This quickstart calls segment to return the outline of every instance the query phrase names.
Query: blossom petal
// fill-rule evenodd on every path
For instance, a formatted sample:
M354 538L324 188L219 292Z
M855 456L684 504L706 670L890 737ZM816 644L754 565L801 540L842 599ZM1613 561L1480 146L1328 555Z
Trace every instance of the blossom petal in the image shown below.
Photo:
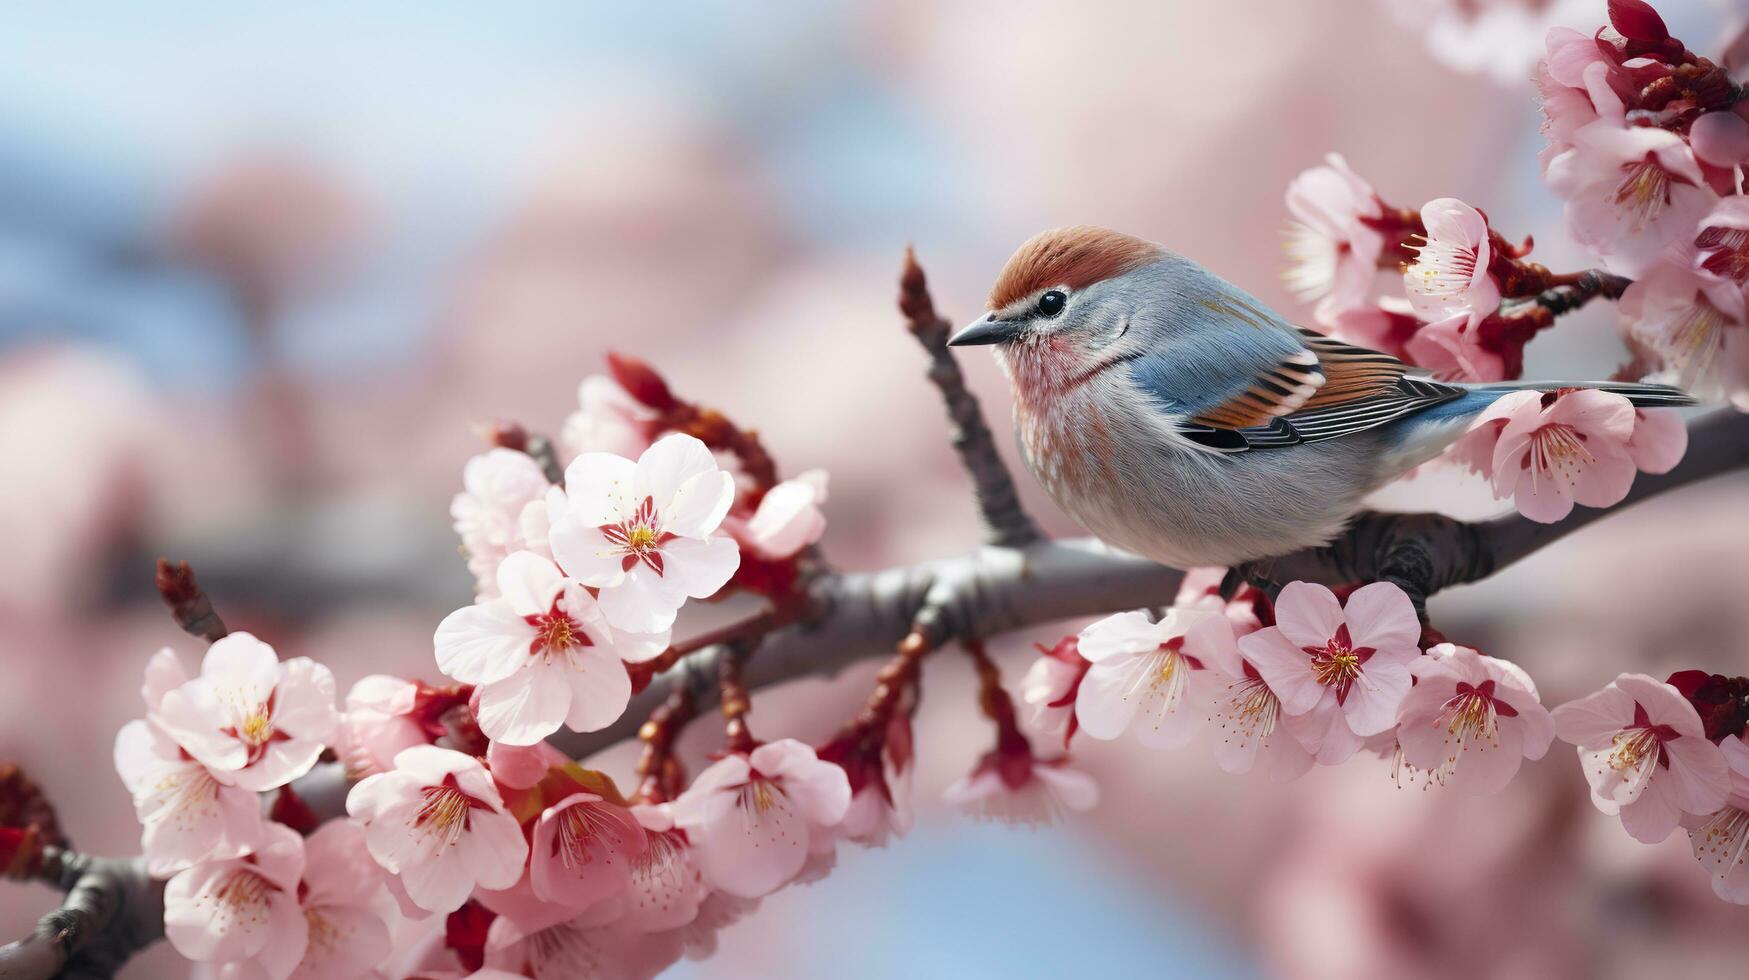
M565 725L578 732L597 731L610 725L622 716L631 697L631 682L623 661L601 648L589 647L574 652L570 655L568 668L563 671L563 683L570 687L569 706L565 716ZM551 677L548 682L559 682L559 678Z
M509 677L528 662L535 631L502 600L490 600L452 612L442 620L434 635L435 657L439 670L456 680L477 685L486 684Z
M513 745L532 745L557 731L571 709L572 691L564 664L550 664L543 658L536 658L510 676L481 686L478 690L477 718L480 728L490 739Z
M1296 647L1321 647L1328 643L1345 621L1341 604L1330 590L1320 585L1296 581L1283 588L1276 602L1277 625L1289 641Z
M1376 582L1359 588L1351 594L1343 611L1354 645L1358 647L1372 647L1384 655L1407 653L1411 656L1418 654L1421 631L1420 621L1408 596L1399 586L1388 582Z

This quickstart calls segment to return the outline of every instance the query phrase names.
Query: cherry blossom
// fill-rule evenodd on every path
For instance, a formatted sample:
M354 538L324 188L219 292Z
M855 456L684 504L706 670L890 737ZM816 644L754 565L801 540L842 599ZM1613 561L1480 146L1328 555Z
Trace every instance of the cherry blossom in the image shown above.
M1607 87L1609 67L1593 36L1567 27L1550 28L1545 39L1547 57L1538 64L1535 80L1539 92L1544 121L1542 130L1552 144L1542 153L1541 160L1545 172L1554 158L1571 149L1575 135L1582 128L1598 119L1597 101L1602 101L1613 108L1620 100ZM1603 89L1595 101L1590 93L1594 86Z
M305 864L297 895L307 927L307 945L289 976L294 980L351 980L369 975L392 951L389 927L380 910L385 895L383 870L371 859L362 828L350 820L338 819L324 823L304 841Z
M1489 271L1492 252L1488 222L1476 209L1456 198L1439 198L1429 202L1420 210L1427 238L1417 250L1417 259L1406 267L1402 278L1412 306L1421 317L1430 322L1463 315L1472 330L1500 307L1501 291Z
M1628 833L1644 843L1659 843L1677 827L1683 815L1708 816L1724 805L1731 787L1727 760L1717 745L1707 740L1699 714L1675 687L1643 674L1623 673L1599 692L1557 707L1552 714L1558 737L1576 746L1595 806L1607 815L1619 814Z
M304 840L295 832L277 823L266 827L263 846L246 856L199 863L170 877L164 889L165 935L178 952L190 960L219 964L252 959L269 980L285 980L303 957L310 929L296 895L306 861Z
M1660 378L1679 385L1704 400L1729 399L1740 408L1749 406L1749 332L1742 288L1737 284L1677 263L1665 263L1628 287L1619 304L1631 339L1660 358L1667 374Z
M1471 324L1469 316L1461 312L1422 327L1406 344L1406 353L1412 362L1426 369L1434 377L1445 380L1486 382L1504 380L1508 372L1506 358L1497 346L1485 343L1481 330Z
M1278 781L1289 781L1302 775L1314 764L1314 754L1305 748L1297 731L1310 716L1289 716L1282 710L1280 700L1254 664L1235 646L1215 652L1209 659L1214 681L1211 714L1221 740L1215 747L1215 760L1222 770L1236 775L1259 769Z
M592 375L583 379L578 388L579 410L566 418L561 429L561 443L574 455L589 452L603 452L631 458L643 452L650 444L658 413L637 400L612 378L604 375Z
M1239 586L1231 600L1223 599L1220 592L1228 571L1223 568L1205 567L1186 570L1173 603L1174 608L1205 610L1219 613L1226 618L1236 638L1260 629L1263 625L1259 617L1259 608L1269 608L1268 601L1257 588L1247 583Z
M566 725L577 731L596 731L618 720L629 700L632 688L623 663L644 661L661 654L668 645L668 633L640 634L613 630L583 584L566 577L554 562L529 552L517 552L504 559L497 572L499 598L483 599L444 618L434 636L438 668L454 679L478 686L476 715L480 728L490 739L514 745L532 745Z
M648 847L646 832L627 807L596 792L578 791L546 808L535 823L531 847L530 880L536 897L578 910L620 894L630 888L634 864Z
M693 921L708 890L686 833L675 825L672 803L659 804L638 804L631 807L631 813L645 831L647 847L632 863L630 888L625 900L625 916L641 932L654 932L680 928Z
M1033 756L1029 747L1021 746L987 752L973 772L949 785L943 792L943 799L980 821L992 821L1033 828L1054 824L1067 812L1087 812L1098 804L1099 788L1090 776L1067 766L1067 757L1043 761Z
M1075 698L1075 710L1080 729L1092 737L1108 741L1131 729L1142 744L1152 748L1174 748L1186 745L1205 717L1216 679L1206 672L1209 659L1233 652L1233 631L1223 616L1208 611L1173 608L1156 624L1143 611L1124 612L1093 623L1079 634L1079 652L1091 664Z
M165 693L153 718L189 755L206 766L220 782L257 792L277 788L306 773L313 766L340 719L334 707L335 682L329 669L303 656L281 663L272 647L246 632L234 632L212 643L203 659L201 675Z
M555 559L577 582L600 589L600 605L608 620L621 629L652 634L669 629L686 598L707 598L729 581L739 563L738 548L732 538L715 535L735 497L734 478L721 469L705 444L686 434L671 434L646 449L637 462L606 453L584 453L566 469L566 505L553 515L550 541Z
M220 782L205 765L187 755L163 729L150 720L134 720L123 726L115 740L114 762L121 779L132 796L137 817L142 822L142 850L149 873L162 877L206 860L233 858L247 853L261 843L262 821L257 794ZM186 674L175 654L165 647L148 662L142 692L149 714L155 712L164 695L186 682Z
M1482 655L1472 649L1447 643L1435 646L1411 663L1416 682L1399 709L1396 738L1404 763L1428 773L1430 780L1462 792L1484 794L1502 790L1517 772L1523 759L1540 759L1554 738L1554 725L1528 675L1514 664Z
M1372 187L1352 171L1340 154L1327 154L1325 164L1304 171L1287 187L1286 204L1295 219L1289 230L1288 250L1292 264L1287 276L1289 288L1304 300L1318 300L1317 318L1326 323L1340 311L1364 307L1376 276L1378 260L1386 244L1384 235L1367 221L1381 217L1384 212Z
M468 460L463 469L463 492L452 498L451 515L476 581L476 591L483 596L496 595L496 567L506 555L527 546L522 523L524 511L544 500L550 485L539 463L522 451L495 447Z
M1515 392L1504 396L1486 411L1466 438L1474 436L1492 420L1504 418L1489 466L1495 498L1513 498L1519 512L1534 521L1550 523L1566 517L1576 503L1602 508L1621 501L1632 485L1635 467L1627 446L1635 431L1637 415L1625 397L1595 390L1570 390L1561 392Z
M1363 738L1388 731L1395 725L1397 711L1411 684L1409 665L1419 654L1420 621L1406 593L1391 583L1374 583L1353 591L1345 607L1328 588L1298 581L1283 588L1275 607L1277 624L1241 638L1238 648L1279 699L1282 709L1291 715L1312 714L1312 735L1305 744L1325 764L1340 763L1360 747Z
M1638 470L1653 474L1666 473L1675 467L1685 455L1688 443L1688 429L1681 415L1673 409L1636 408L1633 434L1626 445L1627 452Z
M893 713L877 738L859 737L855 734L837 739L820 750L820 758L843 768L852 791L851 802L838 828L838 835L866 846L883 847L891 836L905 836L913 825L912 780L915 760L913 738L909 716L902 711ZM852 733L860 730L852 725Z
M141 844L148 871L160 877L202 861L236 857L259 845L262 825L259 797L253 792L219 782L205 765L187 757L171 739L147 721L134 720L118 731L114 753L115 765L134 802L136 815L142 824Z
M529 848L516 818L505 811L498 789L476 758L436 746L415 746L398 754L393 771L368 777L354 786L347 797L347 813L364 824L370 853L381 866L397 876L411 902L428 911L446 913L461 907L474 887L506 889L520 878Z
M1567 201L1567 225L1574 238L1603 257L1611 271L1638 277L1656 266L1665 249L1690 237L1697 222L1713 208L1718 196L1710 189L1687 142L1678 134L1662 128L1626 125L1622 105L1604 85L1588 88L1593 100L1603 99L1597 119L1578 128L1572 135L1572 147L1550 160L1547 170L1548 186Z
M807 861L811 828L833 828L843 819L850 802L850 786L842 768L819 760L811 747L793 739L784 739L758 746L749 754L731 753L704 770L674 804L673 817L694 844L700 869L714 887L741 897L758 897L772 892L796 876Z
M819 540L826 526L826 519L821 510L827 499L828 477L825 471L815 469L780 483L766 492L751 517L744 520L731 516L723 524L743 545L762 557L772 560L786 559Z
M1021 681L1021 699L1030 709L1029 722L1035 730L1045 734L1061 735L1066 746L1076 730L1075 701L1080 685L1091 665L1078 651L1078 637L1069 635L1050 647L1036 645L1041 655L1034 661Z
M356 779L392 768L394 756L405 748L430 742L423 728L412 716L418 704L419 686L413 682L387 675L370 675L358 680L347 694L340 723L334 734L334 747L351 777Z
M1711 873L1713 889L1720 898L1738 905L1749 905L1749 748L1737 734L1725 736L1719 745L1729 769L1729 794L1725 803L1719 810L1703 818L1686 820L1694 856Z
M683 941L677 933L646 934L627 927L618 902L604 902L554 921L546 918L524 919L514 915L500 915L490 926L485 949L485 969L505 971L508 976L533 978L537 980L568 980L585 977L606 980L638 980L654 976L682 957Z

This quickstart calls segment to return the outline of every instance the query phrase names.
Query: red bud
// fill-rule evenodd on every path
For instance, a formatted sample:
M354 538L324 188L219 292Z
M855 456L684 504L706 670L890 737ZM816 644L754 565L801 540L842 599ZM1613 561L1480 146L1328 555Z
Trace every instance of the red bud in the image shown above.
M1612 26L1627 39L1652 43L1661 43L1669 38L1669 33L1662 19L1652 6L1643 0L1608 0L1608 15Z
M609 370L615 380L633 399L650 408L660 411L668 411L678 404L666 383L655 370L642 360L610 352L605 356Z

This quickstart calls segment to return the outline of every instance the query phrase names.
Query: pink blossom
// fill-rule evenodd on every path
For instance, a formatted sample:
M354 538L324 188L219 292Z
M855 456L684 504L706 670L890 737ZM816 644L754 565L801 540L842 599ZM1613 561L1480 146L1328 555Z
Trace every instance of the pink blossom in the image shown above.
M1421 212L1427 240L1417 249L1417 258L1404 270L1403 281L1412 306L1423 319L1430 322L1463 315L1472 330L1500 307L1501 293L1489 270L1493 252L1487 220L1476 209L1456 198L1438 198L1424 205Z
M364 823L369 850L377 863L398 877L412 903L430 912L448 913L460 907L474 888L503 889L517 883L529 850L517 819L506 812L497 787L476 758L436 746L415 746L397 755L393 771L368 777L353 787L347 798L348 814Z
M1021 683L1021 699L1030 709L1029 722L1035 730L1045 734L1060 735L1066 745L1076 729L1075 712L1075 697L1090 665L1079 653L1077 637L1069 636L1051 647L1037 646L1041 655L1030 666Z
M1657 266L1667 248L1688 243L1696 224L1719 200L1709 187L1687 142L1679 135L1663 128L1625 125L1619 101L1601 110L1598 119L1579 128L1573 135L1573 147L1550 161L1547 172L1549 186L1567 202L1567 224L1574 238L1603 257L1611 270L1638 278ZM1607 98L1594 85L1593 96Z
M539 920L525 921L511 915L500 915L489 927L484 961L488 971L504 971L504 976L552 980L595 978L602 980L642 980L655 976L682 957L683 941L677 933L645 934L626 925L618 902L604 902L556 922Z
M614 630L582 584L565 576L554 562L529 552L516 552L504 559L497 572L499 598L483 599L444 618L433 635L438 668L454 679L478 686L476 716L481 729L490 739L514 745L535 744L565 725L577 731L595 731L614 723L624 711L632 691L624 663L645 661L661 654L668 645L668 633L639 634Z
M1689 139L1695 155L1702 161L1713 166L1727 169L1732 168L1749 159L1749 123L1732 110L1706 112L1693 120L1690 126Z
M1325 765L1339 762L1360 747L1361 739L1393 728L1398 709L1412 682L1408 665L1419 656L1420 622L1407 595L1392 583L1373 583L1351 593L1345 608L1327 587L1296 581L1282 590L1276 604L1276 625L1241 638L1238 648L1280 700L1281 709L1291 715L1314 713L1320 732L1307 746Z
M451 515L481 596L496 595L496 566L507 554L527 546L521 521L525 510L543 500L550 486L540 465L526 453L506 448L493 448L468 460L463 469L464 490L452 500Z
M304 843L306 862L297 894L308 929L308 942L290 977L294 980L351 980L367 976L392 952L389 928L379 909L384 898L384 872L371 858L361 826L346 819L325 821Z
M1446 454L1451 460L1484 477L1491 479L1494 473L1494 454L1499 442L1500 434L1517 411L1531 400L1541 400L1537 392L1514 392L1496 399L1470 423L1469 429L1450 446Z
M1500 791L1517 772L1523 759L1541 759L1554 736L1554 726L1528 675L1512 663L1481 655L1472 649L1447 643L1435 646L1411 664L1417 681L1398 710L1397 742L1405 763L1430 774L1429 779L1463 792L1483 794Z
M833 751L839 743L828 746L820 752L822 758L844 767L852 789L851 801L844 818L837 828L840 836L866 846L884 847L891 836L905 836L913 826L912 782L915 760L910 719L904 712L896 712L889 721L872 760L868 759L866 749L861 757L841 758Z
M305 864L305 842L296 832L275 823L266 827L263 847L244 857L199 863L174 875L166 884L164 894L165 935L180 954L191 960L220 964L253 959L270 980L285 980L301 960L308 942L309 928L296 895Z
M1241 584L1230 601L1222 598L1220 592L1228 571L1224 568L1205 567L1188 569L1185 573L1173 602L1175 608L1215 611L1226 618L1236 638L1255 631L1262 626L1258 613L1260 602L1266 609L1269 603L1256 588L1249 584Z
M1325 164L1304 171L1287 187L1286 204L1295 220L1290 224L1288 246L1291 264L1287 277L1289 288L1306 301L1318 300L1317 318L1326 323L1340 311L1364 307L1375 280L1379 257L1387 243L1382 234L1365 220L1381 218L1383 209L1372 187L1352 171L1339 154L1327 154Z
M1749 748L1737 734L1725 736L1718 746L1727 763L1729 772L1729 792L1725 805L1703 819L1690 819L1688 832L1695 857L1711 873L1713 889L1720 898L1738 905L1749 905Z
M644 829L627 808L594 792L579 791L568 796L544 810L535 824L531 848L530 879L536 897L579 910L626 891L631 885L633 866L648 846Z
M636 462L606 453L584 453L567 468L565 506L552 516L551 542L555 559L577 582L600 589L600 608L616 627L642 633L656 633L669 629L685 599L710 597L729 581L740 561L734 539L714 535L734 501L734 477L721 469L705 444L685 434L670 434L654 444Z
M1484 343L1480 329L1467 313L1459 312L1421 327L1405 344L1406 354L1413 363L1428 370L1434 377L1446 380L1487 382L1504 380L1507 374L1506 359L1500 351Z
M1039 760L1028 749L999 749L986 754L972 773L949 785L943 792L943 799L981 821L992 821L1033 828L1049 825L1060 820L1066 812L1087 812L1097 805L1099 794L1097 784L1087 774L1067 767L1067 758Z
M334 746L350 777L356 779L392 768L394 757L403 749L429 741L423 729L411 715L417 704L419 689L413 682L387 675L369 675L359 680L347 694L340 723L334 734Z
M1305 748L1296 729L1302 723L1282 710L1280 699L1252 662L1246 658L1237 645L1212 654L1209 663L1215 683L1212 701L1212 720L1218 727L1221 740L1214 750L1217 763L1227 773L1242 774L1259 768L1276 781L1288 781L1303 775L1314 763L1314 754Z
M1541 157L1546 172L1550 159L1571 148L1576 132L1599 118L1599 111L1590 93L1594 85L1602 90L1602 98L1612 110L1619 109L1620 101L1606 86L1609 67L1593 36L1566 27L1553 27L1545 37L1547 56L1538 66L1535 79L1545 120L1542 129L1552 144Z
M657 416L656 412L635 399L612 378L604 375L593 375L583 379L578 388L579 410L567 417L561 430L561 443L574 455L590 452L604 452L630 458L642 453L650 444Z
M821 539L827 521L821 509L827 498L828 476L824 470L812 470L778 484L764 495L752 516L744 521L733 517L726 519L725 524L740 542L764 558L775 560L787 559Z
M674 824L673 804L638 804L631 808L632 814L646 833L647 847L632 864L631 886L625 900L625 916L641 932L654 932L680 928L693 921L708 890L686 833Z
M1123 612L1089 625L1079 636L1079 652L1091 665L1075 699L1075 712L1081 730L1092 737L1109 741L1131 729L1142 744L1152 748L1175 748L1187 744L1205 717L1217 680L1206 669L1211 658L1230 654L1234 648L1233 630L1222 616L1206 611L1173 608L1156 624L1142 611Z
M1731 786L1726 758L1717 745L1707 740L1699 714L1675 687L1643 674L1623 673L1599 692L1557 707L1552 713L1558 737L1576 746L1595 806L1607 815L1619 814L1628 833L1644 843L1658 843L1676 828L1683 815L1707 816L1724 806Z
M485 758L489 770L495 782L502 788L527 790L539 784L552 768L566 766L571 760L547 742L539 742L525 746L489 741Z
M1661 474L1673 469L1685 455L1688 443L1688 429L1680 413L1673 409L1636 408L1634 429L1626 448L1637 469L1645 473Z
M335 682L328 668L302 657L281 663L272 647L246 632L234 632L212 643L203 660L201 675L165 693L153 719L191 756L206 766L220 782L257 792L277 788L306 773L313 766L340 719L334 707Z
M673 817L695 845L700 870L714 887L734 895L752 897L767 895L795 877L808 859L809 839L815 828L833 828L842 820L850 804L850 786L842 768L819 760L813 748L792 738L761 745L749 754L732 753L704 770L674 804Z
M205 765L187 755L163 729L151 720L134 720L123 726L114 743L114 764L124 784L133 798L136 814L142 825L142 849L149 873L162 877L202 861L232 858L245 854L261 844L262 821L257 794L219 782ZM155 713L164 696L187 682L187 674L173 651L166 647L153 656L145 669L142 693L149 716Z
M1660 358L1671 381L1705 400L1729 399L1740 407L1749 406L1749 340L1743 294L1738 284L1694 269L1693 264L1671 263L1663 264L1627 288L1619 304L1631 339Z
M254 792L221 783L205 765L188 757L169 737L149 721L135 720L124 725L117 735L114 752L115 765L134 802L136 815L142 824L141 846L149 874L162 877L200 862L238 857L261 843L262 825L259 798Z
M1496 499L1513 498L1520 513L1532 520L1549 524L1567 516L1576 502L1591 507L1608 507L1622 500L1631 486L1636 468L1626 446L1634 432L1636 416L1632 405L1624 396L1593 390L1581 390L1556 393L1513 392L1490 409L1511 412L1496 444L1492 464L1492 486Z

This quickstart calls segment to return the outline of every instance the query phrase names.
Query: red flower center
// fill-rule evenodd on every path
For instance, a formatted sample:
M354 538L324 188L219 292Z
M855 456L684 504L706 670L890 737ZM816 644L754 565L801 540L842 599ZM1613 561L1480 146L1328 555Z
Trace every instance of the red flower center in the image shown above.
M1338 704L1344 704L1354 681L1361 673L1364 665L1376 652L1375 648L1354 646L1347 624L1339 625L1334 635L1323 647L1303 646L1303 650L1310 658L1314 676L1321 685L1335 688Z
M659 515L650 496L646 496L634 514L616 524L603 525L598 528L604 536L619 549L622 555L622 570L629 571L641 561L660 577L664 570L661 546L677 536L663 530Z

